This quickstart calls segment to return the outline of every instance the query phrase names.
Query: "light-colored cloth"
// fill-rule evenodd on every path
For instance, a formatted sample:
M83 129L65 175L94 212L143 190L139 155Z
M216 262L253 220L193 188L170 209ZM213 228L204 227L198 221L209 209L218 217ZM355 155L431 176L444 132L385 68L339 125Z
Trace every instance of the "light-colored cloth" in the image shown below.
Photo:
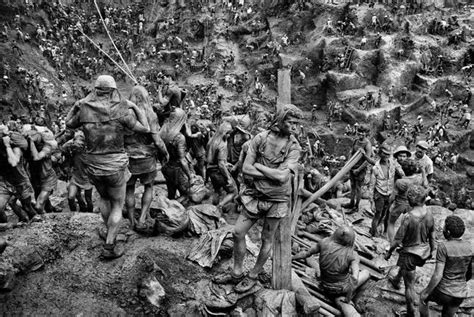
M398 162L391 159L389 159L387 164L388 166L388 175L385 174L380 163L380 160L376 162L376 164L372 167L372 171L370 183L370 194L373 194L375 189L379 194L386 196L391 195L394 189L395 182L394 177L397 170L401 175L405 175L404 174L401 167Z
M433 166L433 162L426 154L420 159L418 159L415 154L412 156L416 159L415 160L421 165L419 166L425 170L425 175L428 175L433 174L434 171Z

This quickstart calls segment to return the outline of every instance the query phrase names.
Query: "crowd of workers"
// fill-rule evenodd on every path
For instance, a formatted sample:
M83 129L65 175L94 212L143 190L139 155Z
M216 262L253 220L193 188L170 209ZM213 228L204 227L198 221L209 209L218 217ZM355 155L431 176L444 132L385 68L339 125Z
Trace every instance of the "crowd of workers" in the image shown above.
M237 114L245 115L249 102L239 104L228 119L219 112L222 98L214 87L203 85L188 93L172 81L175 74L161 74L156 97L159 105L154 107L146 87L136 85L127 99L119 93L115 79L107 74L95 79L92 91L75 103L66 117L53 124L47 122L44 108L37 108L33 118L21 117L0 126L1 141L0 222L8 222L5 210L8 204L21 222L35 221L45 212L58 212L48 199L58 182L58 166L67 171L69 209L73 211L94 212L91 190L95 187L100 196L99 209L106 226L101 235L105 241L102 254L106 260L123 256L124 247L115 241L124 209L132 230L138 230L145 226L153 196L153 189L159 166L165 179L168 197L185 203L199 177L213 186L216 208L223 213L227 204L237 202L240 214L234 227L234 265L232 271L215 276L214 283L235 283L236 292L246 292L255 285L271 252L275 232L282 218L288 215L293 188L291 179L299 173L299 164L306 164L304 198L320 189L345 163L346 157L328 157L320 144L313 149L316 156L324 157L323 164L311 166L313 157L302 159L304 136L297 122L302 116L301 111L291 104L280 107L273 116L256 124L254 116L249 116L252 122L245 125ZM461 240L465 227L463 220L456 216L447 216L443 233L447 241L438 243L436 252L433 217L425 205L433 198L433 162L428 155L435 144L416 140L423 130L422 122L418 121L419 134L404 146L394 149L385 142L375 152L368 137L369 129L362 125L353 126L347 134L356 136L349 157L361 152L362 158L351 169L346 187L342 181L327 198L339 197L349 190L350 202L344 206L347 213L358 213L364 185L368 187L369 199L374 214L370 234L378 237L382 226L390 243L386 259L397 249L399 253L399 274L389 280L396 289L404 279L408 316L414 315L416 267L423 266L428 259L436 257L436 267L432 279L420 297L420 313L427 317L427 303L432 300L442 305L444 316L453 316L467 294L466 279L471 279L472 251L467 241ZM92 34L101 22L97 15L89 15L73 7L67 8L43 2L44 8L53 19L51 29L38 25L36 31L40 49L58 69L88 79L103 71L114 73L97 49L87 42L86 34ZM352 227L344 226L306 252L295 255L295 260L319 253L322 287L345 312L355 290L368 279L368 272L359 272L358 256L354 249L355 233ZM143 32L144 16L130 8L121 10L105 8L104 21L110 30L130 37L131 41L118 44L130 59L134 54L134 46ZM260 251L254 267L248 272L244 272L243 264L246 252L245 235L260 218L264 219ZM24 89L41 95L37 75L22 69L28 74ZM135 214L135 189L138 180L144 187L140 215ZM367 110L378 103L373 95L361 101L361 107ZM331 114L341 117L341 105L331 105ZM460 108L462 123L468 126L470 118ZM443 127L435 126L431 142ZM395 233L395 223L401 215L401 225ZM416 144L414 154L406 148ZM402 126L396 133L401 135L405 131ZM259 129L248 129L257 124ZM177 42L175 37L167 42Z

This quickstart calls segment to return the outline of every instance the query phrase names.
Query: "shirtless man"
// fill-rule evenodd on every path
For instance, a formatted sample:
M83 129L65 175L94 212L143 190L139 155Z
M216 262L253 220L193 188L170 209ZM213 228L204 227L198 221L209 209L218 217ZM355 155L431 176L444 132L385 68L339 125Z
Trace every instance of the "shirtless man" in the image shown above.
M235 182L229 171L227 158L228 156L228 147L227 140L232 130L232 125L228 122L222 122L216 132L210 140L207 146L207 170L206 174L211 180L217 199L218 200L221 189L224 189L226 193L225 197L217 204L217 208L221 213L223 208L227 203L231 202L238 192Z
M353 306L350 303L356 289L366 282L371 277L367 270L359 271L359 257L357 253L354 249L355 237L355 233L353 229L347 226L343 226L336 229L332 235L322 240L311 248L310 250L301 252L293 256L293 260L307 258L314 254L319 254L319 264L321 275L321 285L327 295L328 295L334 300L341 310L344 316L360 316Z
M351 153L351 156L355 154L358 150L362 150L363 156L350 171L351 190L350 199L350 203L343 205L343 207L351 210L347 213L354 213L358 211L359 205L361 198L361 188L364 182L367 170L369 164L374 165L376 161L372 160L373 154L372 146L370 141L367 137L367 133L369 132L368 128L362 125L357 128L357 139L354 141Z
M292 174L296 173L301 150L300 145L292 134L297 128L297 121L300 117L300 110L293 105L286 105L279 108L269 130L260 133L250 141L249 148L243 166L243 174L253 177L254 181L251 187L247 188L241 195L242 211L235 225L234 232L234 264L232 272L224 273L214 278L214 283L239 283L235 287L236 292L244 292L252 288L257 282L258 275L263 271L263 267L269 256L273 246L273 237L282 218L288 216L291 189L290 184ZM264 218L264 222L262 234L262 244L254 267L245 275L243 265L246 252L246 244L245 237L247 233L259 218Z
M84 157L85 169L91 183L95 186L101 197L100 208L102 216L107 228L106 240L102 254L103 259L112 259L122 256L124 252L123 248L116 244L115 240L122 217L122 209L124 204L127 182L130 177L130 173L127 168L128 164L128 157L124 148L124 136L127 128L136 132L146 133L150 131L146 117L137 106L121 97L119 93L114 78L108 75L100 75L95 82L95 89L85 98L77 102L67 115L66 122L67 126L73 129L82 127L85 136L86 150Z
M131 132L126 134L124 139L125 145L125 149L129 157L129 164L128 168L132 175L127 183L126 196L126 203L127 213L131 228L144 229L146 218L149 212L153 196L153 187L157 172L157 156L161 157L163 162L167 162L168 154L164 143L158 135L159 129L157 116L153 111L148 93L144 87L140 86L135 86L131 91L130 101L136 104L145 115L149 124L151 133L145 133ZM140 184L144 186L144 190L141 199L141 211L138 223L136 225L135 212L135 188L137 180L140 180Z

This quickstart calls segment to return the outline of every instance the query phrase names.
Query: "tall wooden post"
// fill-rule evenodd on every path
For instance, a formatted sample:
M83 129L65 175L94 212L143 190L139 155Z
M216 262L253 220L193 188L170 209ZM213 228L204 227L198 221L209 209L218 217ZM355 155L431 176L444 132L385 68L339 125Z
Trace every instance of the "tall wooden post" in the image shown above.
M288 215L282 219L276 232L274 237L273 256L272 279L272 287L275 289L291 289L291 223L290 216L291 210L289 205ZM278 87L277 110L280 105L289 104L291 103L291 78L290 69L284 68L278 70Z
M290 69L286 68L283 68L278 70L278 88L277 107L278 110L279 105L290 104L291 102L291 76Z

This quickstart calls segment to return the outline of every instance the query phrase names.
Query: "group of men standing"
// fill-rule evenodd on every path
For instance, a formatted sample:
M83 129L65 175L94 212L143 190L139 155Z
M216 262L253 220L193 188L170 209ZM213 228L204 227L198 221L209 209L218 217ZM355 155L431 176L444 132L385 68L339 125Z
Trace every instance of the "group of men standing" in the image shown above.
M153 196L153 186L160 159L170 199L188 195L195 173L210 181L216 191L225 190L225 196L215 202L219 210L238 197L240 214L234 227L234 265L231 271L216 275L214 283L235 283L236 292L245 292L253 287L271 253L274 235L282 218L289 214L292 189L291 178L297 175L301 149L295 135L302 112L292 104L279 107L268 129L252 137L247 135L229 154L228 140L233 130L233 123L224 121L207 137L210 141L205 144L201 131L189 129L186 123L187 113L181 108L178 93L172 89L159 96L162 106L161 111L155 112L146 89L135 85L128 100L120 95L113 77L101 74L96 80L93 91L71 108L66 118L68 128L76 130L73 141L81 145L71 183L82 189L90 189L90 184L95 186L100 196L99 208L107 229L100 232L105 241L102 257L109 260L120 257L125 249L115 241L125 206L132 229L144 226ZM429 145L423 141L418 142L414 156L404 147L398 147L392 157L392 148L385 143L380 147L377 161L367 136L368 128L360 126L351 153L362 152L362 159L350 170L351 200L345 207L357 213L361 197L361 188L369 169L371 177L369 191L374 213L371 234L377 235L380 224L384 223L391 245L387 252L387 260L395 249L399 249L399 274L390 280L397 288L401 279L405 281L408 316L414 315L414 295L415 267L424 265L427 259L436 256L437 265L431 282L421 295L422 313L425 317L427 301L436 301L444 306L444 316L453 316L466 294L466 278L470 278L473 252L467 241L460 240L464 230L464 223L459 217L451 216L446 219L444 236L449 240L439 244L435 254L434 224L433 217L425 205L427 186L433 173L432 161L425 155ZM0 157L3 161L1 202L3 211L13 194L19 198L28 217L32 218L50 205L48 197L55 185L56 180L50 157L56 141L48 138L49 133L36 133L41 122L23 129L26 133L8 132L4 126L2 143L5 149ZM353 291L369 278L367 272L359 272L358 257L354 250L355 232L348 226L337 229L333 235L295 258L303 258L315 253L320 253L322 287L333 296L345 314L353 312L349 304ZM243 263L246 251L245 235L260 217L264 219L261 248L254 266L249 272L244 272ZM28 148L31 159L30 166L39 173L37 179L42 182L36 187L36 204L32 204L33 197L28 175L24 168L22 152ZM142 198L142 208L138 222L135 217L135 186L138 179L145 188ZM190 141L199 140L200 148L193 151L198 163L195 168L186 158ZM404 214L399 230L394 234L395 221ZM37 138L42 138L41 147L37 148ZM20 209L15 202L13 211Z

